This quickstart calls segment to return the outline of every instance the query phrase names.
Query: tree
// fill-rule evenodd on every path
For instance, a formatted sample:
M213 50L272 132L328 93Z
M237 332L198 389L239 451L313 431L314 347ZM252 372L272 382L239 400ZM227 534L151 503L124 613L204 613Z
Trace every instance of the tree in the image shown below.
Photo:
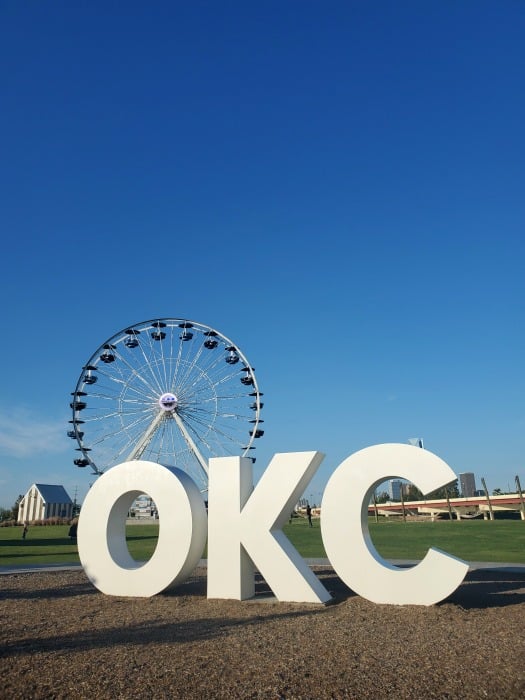
M496 496L501 495L503 493L501 488L496 488L492 491L492 495Z
M447 496L450 498L455 498L459 497L459 492L458 481L457 479L452 482L432 492L427 497L428 500L446 498Z
M413 483L409 485L405 499L408 501L431 500L444 499L448 496L450 498L455 498L459 497L458 480L456 479L455 481L430 493L425 496Z
M419 501L424 499L422 492L413 484L408 484L407 491L406 490L405 500L410 501Z
M381 493L376 494L376 503L385 503L390 500L390 496L389 495L386 491L379 492Z
M19 505L23 498L23 494L19 494L14 504L11 509L11 519L16 520L18 519L18 515Z

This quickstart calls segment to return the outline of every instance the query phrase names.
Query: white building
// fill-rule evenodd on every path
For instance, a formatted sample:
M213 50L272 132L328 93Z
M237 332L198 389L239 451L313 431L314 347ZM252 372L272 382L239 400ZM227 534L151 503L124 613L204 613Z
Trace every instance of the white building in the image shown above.
M468 472L464 473L459 473L459 489L463 497L470 497L474 496L476 492L476 488L475 477L474 473Z
M142 494L132 503L129 514L137 518L157 518L158 516L157 509L155 504L151 497L146 494Z
M18 522L28 522L47 519L54 517L69 519L73 518L73 503L63 486L57 485L33 484L19 503L18 514Z
M399 480L390 480L388 483L388 491L390 500L395 501L401 501L401 492L402 482Z

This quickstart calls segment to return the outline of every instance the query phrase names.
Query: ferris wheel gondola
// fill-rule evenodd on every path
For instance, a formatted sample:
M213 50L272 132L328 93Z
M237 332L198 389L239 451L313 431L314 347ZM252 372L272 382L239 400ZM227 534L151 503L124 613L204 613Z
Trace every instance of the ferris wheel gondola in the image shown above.
M96 350L83 367L70 402L72 414L68 436L76 440L80 455L73 462L78 468L90 467L97 476L120 462L143 459L183 469L197 482L203 491L207 488L208 461L211 457L239 455L255 460L253 455L254 441L262 436L260 413L263 405L254 370L238 346L220 332L200 323L184 319L164 318L142 322L124 329L107 340Z

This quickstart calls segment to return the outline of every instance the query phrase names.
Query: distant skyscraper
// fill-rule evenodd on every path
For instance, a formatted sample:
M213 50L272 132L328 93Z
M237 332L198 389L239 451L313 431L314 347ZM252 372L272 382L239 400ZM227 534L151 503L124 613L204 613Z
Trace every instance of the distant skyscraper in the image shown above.
M401 490L402 482L399 480L390 480L388 483L388 490L389 496L392 501L401 501Z
M474 473L471 472L459 473L459 487L462 497L471 497L475 495L476 489L475 477Z

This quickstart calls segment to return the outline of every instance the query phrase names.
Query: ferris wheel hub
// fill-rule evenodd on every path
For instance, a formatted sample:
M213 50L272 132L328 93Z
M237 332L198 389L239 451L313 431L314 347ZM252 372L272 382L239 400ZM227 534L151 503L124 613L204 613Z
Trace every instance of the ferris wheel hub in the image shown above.
M158 401L160 408L164 411L168 412L174 411L177 407L178 403L178 399L176 395L170 392L168 392L161 395Z

